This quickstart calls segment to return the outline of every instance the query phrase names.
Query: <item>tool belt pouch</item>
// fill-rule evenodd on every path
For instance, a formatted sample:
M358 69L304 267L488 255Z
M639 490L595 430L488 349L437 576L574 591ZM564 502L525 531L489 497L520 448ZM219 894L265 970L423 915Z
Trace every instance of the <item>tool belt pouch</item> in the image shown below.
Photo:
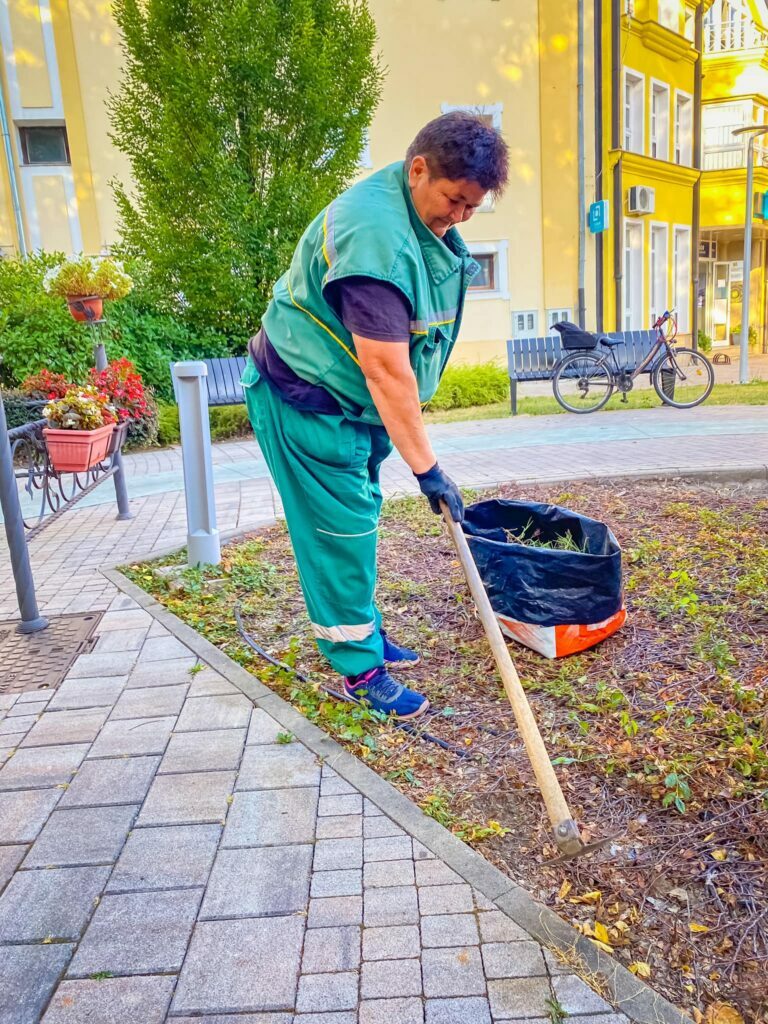
M618 630L626 620L622 583L621 550L611 530L605 524L556 505L506 500L489 500L467 507L463 529L503 633L550 659L587 650Z

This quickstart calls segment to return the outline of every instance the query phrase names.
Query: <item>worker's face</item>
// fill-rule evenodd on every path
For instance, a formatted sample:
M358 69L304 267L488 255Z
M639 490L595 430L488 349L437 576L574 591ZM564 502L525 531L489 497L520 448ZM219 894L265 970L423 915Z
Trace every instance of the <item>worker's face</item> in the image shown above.
M468 220L482 203L487 192L476 182L464 179L454 180L430 176L430 171L424 156L415 156L409 170L409 183L414 205L420 217L435 235L442 238L449 229L454 225Z

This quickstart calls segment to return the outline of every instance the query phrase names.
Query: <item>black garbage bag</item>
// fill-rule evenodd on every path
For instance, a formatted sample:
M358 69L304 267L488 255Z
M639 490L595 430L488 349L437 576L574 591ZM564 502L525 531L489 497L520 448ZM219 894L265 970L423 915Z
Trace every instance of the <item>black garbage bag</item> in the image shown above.
M493 608L505 633L550 658L588 649L621 627L626 619L622 590L621 548L606 524L559 506L511 500L489 500L467 507L463 528ZM565 538L567 546L545 547L541 544L563 544ZM515 538L525 538L529 543L521 543Z

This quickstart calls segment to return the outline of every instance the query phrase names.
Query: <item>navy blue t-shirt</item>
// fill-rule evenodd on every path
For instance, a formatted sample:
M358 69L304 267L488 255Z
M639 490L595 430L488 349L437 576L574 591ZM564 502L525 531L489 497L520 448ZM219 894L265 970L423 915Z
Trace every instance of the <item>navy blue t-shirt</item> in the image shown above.
M405 343L410 339L411 305L400 289L388 282L364 276L352 276L326 286L325 297L348 331L359 336L379 341ZM278 354L262 328L249 344L249 351L262 376L284 401L300 410L339 415L342 411L337 401L323 387L309 383L297 375Z

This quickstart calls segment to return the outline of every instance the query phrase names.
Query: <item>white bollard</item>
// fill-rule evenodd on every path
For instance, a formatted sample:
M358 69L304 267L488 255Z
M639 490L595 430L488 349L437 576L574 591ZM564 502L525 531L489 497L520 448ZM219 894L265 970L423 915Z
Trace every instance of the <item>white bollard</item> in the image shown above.
M221 560L219 534L216 523L213 470L206 384L207 366L199 360L174 363L173 374L179 413L188 532L188 565L194 567L203 564L219 564Z

